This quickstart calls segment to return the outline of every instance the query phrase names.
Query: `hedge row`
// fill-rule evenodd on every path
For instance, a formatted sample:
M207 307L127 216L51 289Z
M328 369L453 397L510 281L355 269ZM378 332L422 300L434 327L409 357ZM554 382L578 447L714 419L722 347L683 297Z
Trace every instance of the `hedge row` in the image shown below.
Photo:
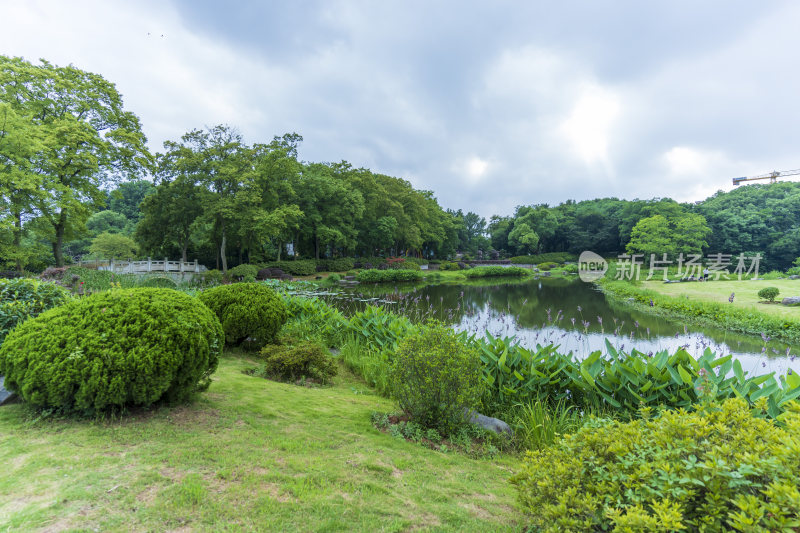
M542 254L511 257L511 262L514 264L529 264L552 263L561 263L574 261L578 260L576 255L565 252L550 252Z

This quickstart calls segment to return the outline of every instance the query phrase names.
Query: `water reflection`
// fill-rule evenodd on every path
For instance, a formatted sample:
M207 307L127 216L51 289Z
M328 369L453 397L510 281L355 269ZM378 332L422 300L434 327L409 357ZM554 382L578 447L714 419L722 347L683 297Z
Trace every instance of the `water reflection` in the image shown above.
M768 341L715 328L703 328L632 310L627 306L607 300L604 294L590 285L577 280L560 278L512 281L499 284L494 280L459 285L445 284L431 285L413 284L358 286L330 299L333 303L349 313L377 302L414 320L435 318L452 325L457 329L482 334L487 331L496 336L516 335L524 346L532 347L538 344L557 344L563 352L571 351L581 356L595 350L605 350L606 340L619 350L629 351L633 348L645 353L656 352L665 349L673 351L682 346L697 357L708 347L718 355L734 354L746 370L759 374L775 371L781 375L789 368L800 372L800 361L794 357L800 353L800 347L777 341Z

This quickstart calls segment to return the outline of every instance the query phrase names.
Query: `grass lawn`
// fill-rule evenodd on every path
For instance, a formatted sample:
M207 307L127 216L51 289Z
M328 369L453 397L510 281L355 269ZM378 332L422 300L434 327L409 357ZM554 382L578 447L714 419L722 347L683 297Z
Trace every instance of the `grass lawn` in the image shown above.
M789 296L800 296L800 280L744 280L672 283L664 283L660 281L643 281L641 287L674 297L687 297L693 300L722 303L727 304L730 293L735 293L733 305L740 307L751 308L763 313L774 315L784 318L793 318L800 319L800 307L792 307L776 304L761 303L761 299L757 296L758 291L766 287L776 287L781 291L775 302Z
M116 421L37 419L19 403L0 408L0 531L240 531L257 530L280 531L520 531L524 522L516 507L514 490L507 481L519 458L479 459L433 451L379 432L369 423L372 411L393 411L393 403L372 394L364 384L343 369L331 388L306 388L244 375L241 371L252 365L245 356L234 352L223 357L211 388L192 405L141 412Z

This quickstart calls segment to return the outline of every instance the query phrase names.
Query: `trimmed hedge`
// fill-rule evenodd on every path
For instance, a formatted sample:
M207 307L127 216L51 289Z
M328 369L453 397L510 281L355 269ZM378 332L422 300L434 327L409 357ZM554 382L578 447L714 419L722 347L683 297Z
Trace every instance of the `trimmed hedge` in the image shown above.
M257 275L259 271L259 267L254 265L246 264L241 264L228 270L225 277L231 281L241 281L250 282L255 281Z
M720 404L709 404L697 412L667 411L652 420L648 411L642 411L643 419L625 423L607 420L590 420L583 428L554 445L535 452L528 452L521 469L511 480L517 488L520 502L528 512L532 531L795 531L800 523L800 404L782 418L782 425L755 416L743 400L732 399Z
M263 366L255 371L260 375L268 378L292 382L304 378L310 378L325 383L337 374L338 368L330 354L323 346L316 342L303 341L295 345L266 345L260 353L264 360Z
M46 310L68 302L71 298L70 292L51 282L38 281L34 279L18 278L14 279L0 279L0 345L8 333L16 326L29 318L35 317Z
M294 276L309 276L316 273L316 262L313 260L295 260L291 261L275 261L263 264L263 268L278 268Z
M28 403L38 408L53 408L68 412L90 413L108 409L150 405L160 400L182 401L208 386L211 374L215 371L223 342L223 333L219 321L209 309L188 295L168 289L130 289L109 291L74 300L27 321L10 333L0 349L0 374L6 374L5 387L16 392Z
M487 266L478 266L464 272L464 275L468 278L475 278L511 276L517 276L517 277L529 275L533 272L525 268L517 267Z
M537 264L545 262L561 263L575 261L577 260L577 256L566 252L550 252L542 254L521 256L515 256L510 259L512 264Z
M422 275L421 271L415 270L398 270L390 269L384 270L370 269L359 272L356 277L357 281L364 283L398 282L403 281L417 281L422 279Z
M354 268L355 261L350 258L338 258L336 259L326 259L318 261L316 270L319 272L345 272Z
M277 334L287 318L286 307L281 299L271 288L261 283L236 283L238 284L218 286L201 292L198 297L206 305L218 316L224 331L226 344L256 351L267 344L273 344Z

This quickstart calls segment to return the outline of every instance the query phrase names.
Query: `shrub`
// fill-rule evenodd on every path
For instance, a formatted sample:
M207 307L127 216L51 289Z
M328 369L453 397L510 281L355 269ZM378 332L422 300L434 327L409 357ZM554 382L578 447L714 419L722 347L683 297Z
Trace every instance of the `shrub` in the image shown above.
M427 428L433 428L448 436L465 424L465 414L478 407L482 393L481 364L477 351L465 346L451 329L440 323L433 323L425 327L418 333L409 336L401 342L393 357L390 375L392 394L398 401L401 409L415 422Z
M514 264L528 264L535 265L543 262L560 263L577 260L577 256L566 252L549 252L537 255L517 256L513 257L509 260Z
M548 271L552 269L557 266L558 266L557 263L551 262L542 262L544 263L540 263L537 265L540 271Z
M211 309L218 317L225 333L226 344L256 350L268 344L273 343L280 328L286 321L287 316L285 304L272 289L261 283L239 283L239 284L219 286L203 291L198 298Z
M334 284L338 283L341 279L340 275L336 273L331 273L325 280L325 282L329 284Z
M758 291L758 296L761 298L766 300L770 302L774 302L775 298L779 295L779 289L775 287L767 287Z
M446 261L442 261L439 265L439 270L444 271L451 271L460 270L460 268L458 264L454 262Z
M667 411L652 420L644 410L643 419L625 423L606 420L590 421L580 430L554 446L527 454L520 472L512 478L522 505L528 510L531 529L539 531L585 530L598 531L673 531L686 529L690 531L788 531L797 527L800 510L800 431L800 406L783 416L785 427L753 415L744 400L732 399L718 405L711 404L699 412Z
M317 265L318 269L316 270L323 272L343 272L354 268L354 260L349 258L338 258L336 259L326 259L318 261Z
M369 269L359 272L356 277L356 280L363 283L397 282L402 281L417 281L423 278L421 271L415 270L383 270Z
M419 263L403 260L401 260L405 258L398 258L402 261L396 261L388 263L388 269L399 270L421 270Z
M32 279L18 278L16 279L0 279L0 345L9 332L17 325L29 318L35 317L46 310L63 304L70 300L70 294L63 288L50 282L45 282Z
M276 261L264 264L264 268L278 268L294 276L309 276L316 273L316 262L313 260L295 260L291 261Z
M318 343L306 341L295 345L266 345L261 352L265 364L257 371L265 377L289 381L295 381L302 378L311 378L324 384L337 374L337 366L332 358L325 348Z
M215 286L221 284L223 280L223 273L219 270L215 269L211 269L201 273L200 279L202 285L207 286Z
M223 340L222 328L213 313L194 298L176 291L164 289L131 289L105 292L74 300L23 323L10 334L0 349L0 373L6 376L5 385L34 406L66 411L92 412L113 408L150 405L159 400L180 401L207 387L216 367Z
M254 281L259 272L259 268L257 266L248 264L242 264L228 270L225 277L231 281Z
M153 288L169 288L173 289L177 288L177 283L170 278L158 276L159 277L150 277L142 281L139 285L140 287Z
M463 274L468 278L498 277L507 276L525 276L531 274L530 270L520 267L487 266L481 266L471 269Z
M16 271L0 271L0 279L10 279L21 278L25 276L26 275L22 272Z

